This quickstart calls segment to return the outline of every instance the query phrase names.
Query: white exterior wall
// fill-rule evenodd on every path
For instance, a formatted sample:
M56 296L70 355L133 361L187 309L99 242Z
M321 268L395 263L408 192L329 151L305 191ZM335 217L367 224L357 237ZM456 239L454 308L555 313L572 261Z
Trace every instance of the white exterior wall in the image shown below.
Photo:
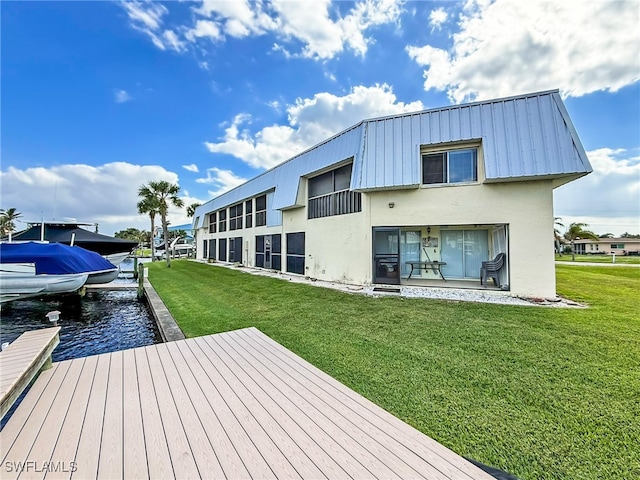
M282 233L282 267L286 271L286 233L305 232L306 275L323 280L360 284L372 283L372 227L377 226L404 227L420 227L423 237L427 236L426 227L431 226L431 237L441 237L439 226L445 227L507 224L509 233L507 259L509 263L511 294L531 296L555 296L555 276L553 243L549 239L549 233L553 228L552 181L537 181L497 184L481 184L433 186L414 189L362 193L362 212L308 220L306 207L283 211L283 225L279 227L260 227L213 234L203 233L198 235L199 247L198 254L202 256L201 239L243 236L243 247L249 246L243 253L244 264L255 265L255 235ZM439 249L429 250L431 260L439 260ZM438 278L433 272L422 271L422 278Z
M512 294L532 296L555 296L555 271L553 242L549 240L549 233L553 228L552 186L550 181L499 184L426 187L415 190L388 191L369 194L371 209L371 226L432 226L431 236L440 236L433 226L463 226L505 224L509 226L509 251L507 255L510 272L510 290ZM389 202L394 202L394 208L389 208ZM432 256L431 260L439 259Z

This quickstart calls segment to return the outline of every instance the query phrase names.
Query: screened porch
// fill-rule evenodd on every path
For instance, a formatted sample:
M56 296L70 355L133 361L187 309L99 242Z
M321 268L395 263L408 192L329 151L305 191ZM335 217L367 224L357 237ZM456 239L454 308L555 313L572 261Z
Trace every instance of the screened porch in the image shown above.
M373 227L373 283L460 288L475 288L505 290L509 290L508 233L508 225L432 225L405 227ZM500 253L504 254L504 260L497 270L487 269L487 262L494 260ZM489 277L481 284L481 270L484 266Z

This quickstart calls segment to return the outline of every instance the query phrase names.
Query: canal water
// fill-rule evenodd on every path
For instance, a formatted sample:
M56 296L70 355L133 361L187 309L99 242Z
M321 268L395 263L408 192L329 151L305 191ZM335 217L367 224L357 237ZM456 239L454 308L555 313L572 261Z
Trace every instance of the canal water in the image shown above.
M47 313L56 310L60 311L60 344L53 350L53 362L116 351L158 343L162 341L153 316L146 302L137 300L137 293L135 288L130 291L109 291L88 293L84 296L44 297L40 299L19 300L3 304L0 313L0 342L12 342L26 331L53 326L46 317ZM121 274L114 282L136 284L131 275ZM126 261L121 264L121 270L133 270L133 264ZM12 412L9 412L2 420L0 427L3 427Z

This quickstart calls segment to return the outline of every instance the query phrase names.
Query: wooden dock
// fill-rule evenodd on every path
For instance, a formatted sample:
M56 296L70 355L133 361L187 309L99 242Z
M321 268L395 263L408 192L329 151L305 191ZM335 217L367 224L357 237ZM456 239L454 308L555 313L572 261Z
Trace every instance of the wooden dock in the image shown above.
M493 478L458 455L403 422L329 376L252 327L247 329L60 362L41 374L0 434L1 478L7 478L243 478L380 478L489 479Z
M53 349L59 344L59 336L60 326L25 332L0 353L0 418L3 418L16 400L27 387L40 370L51 367L51 357Z

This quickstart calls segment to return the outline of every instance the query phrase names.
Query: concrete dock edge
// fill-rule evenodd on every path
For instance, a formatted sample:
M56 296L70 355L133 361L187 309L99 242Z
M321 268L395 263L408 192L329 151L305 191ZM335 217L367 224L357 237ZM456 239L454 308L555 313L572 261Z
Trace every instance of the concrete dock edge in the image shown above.
M144 279L144 292L164 343L168 342L185 339L185 335L181 330L170 313L168 309L146 277Z

